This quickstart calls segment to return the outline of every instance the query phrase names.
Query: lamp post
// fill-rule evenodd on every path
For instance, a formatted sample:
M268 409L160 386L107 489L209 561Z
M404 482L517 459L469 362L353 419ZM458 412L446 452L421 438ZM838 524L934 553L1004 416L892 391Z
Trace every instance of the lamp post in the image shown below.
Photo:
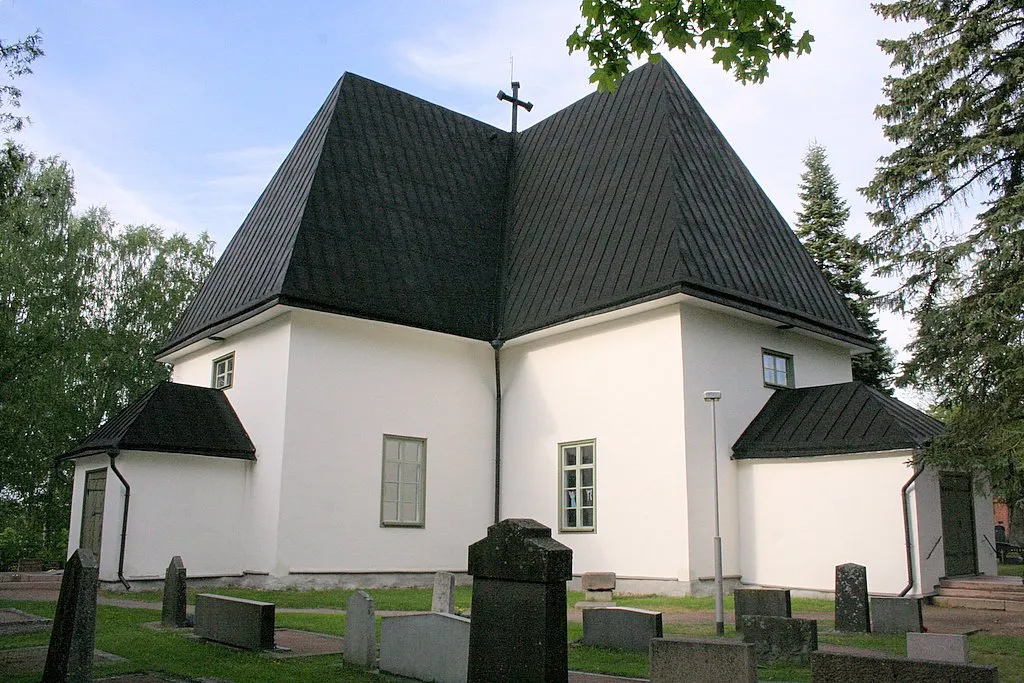
M712 410L713 442L714 512L714 553L715 571L714 575L715 587L716 633L719 637L724 635L724 595L722 557L722 547L720 531L718 467L717 428L716 403L721 399L721 391L705 391L702 398L711 404Z

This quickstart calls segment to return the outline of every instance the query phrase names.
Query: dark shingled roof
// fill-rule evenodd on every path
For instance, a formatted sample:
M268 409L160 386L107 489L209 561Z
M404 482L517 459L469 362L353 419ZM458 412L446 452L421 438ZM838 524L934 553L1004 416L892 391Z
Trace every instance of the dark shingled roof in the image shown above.
M943 426L941 422L858 381L846 383L796 389L777 390L733 446L733 457L737 459L770 458L783 458L881 451L921 447L931 438L942 433Z
M161 382L100 427L73 449L59 456L58 460L74 458L105 452L111 449L178 453L255 460L255 448L223 391L184 384Z
M408 325L482 340L507 339L568 320L680 292L870 348L866 334L697 101L664 59L631 72L613 95L594 93L517 135L510 154L512 134L350 73L340 80L267 187L160 353L174 351L277 303Z

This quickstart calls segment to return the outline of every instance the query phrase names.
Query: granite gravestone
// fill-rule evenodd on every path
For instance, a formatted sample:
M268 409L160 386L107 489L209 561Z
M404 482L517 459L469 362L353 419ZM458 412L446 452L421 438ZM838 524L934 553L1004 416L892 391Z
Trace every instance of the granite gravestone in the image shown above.
M871 629L873 633L882 634L895 634L918 633L923 632L923 618L921 602L920 598L873 596L870 600Z
M487 537L469 546L468 573L474 577L468 679L469 683L490 683L494 681L544 681L550 683L568 683L567 642L566 581L571 580L572 550L553 539L549 528L531 519L507 519L489 527Z
M209 640L252 650L272 650L275 644L275 604L212 594L199 594L196 598L194 635Z
M967 636L960 634L947 634L917 633L907 632L907 659L964 664L969 663L969 652Z
M611 607L607 608L588 609L583 612L583 645L645 652L649 650L651 638L663 638L663 621L661 612L630 608Z
M98 574L98 564L92 552L86 548L78 548L66 564L61 585L42 678L43 682L72 681L91 681L95 641L95 627Z
M345 661L365 669L371 669L376 662L377 654L375 616L375 601L366 591L358 591L351 595L347 603L346 614L346 623L344 641L344 657Z
M789 589L736 588L734 592L735 625L737 631L742 632L742 617L746 615L792 618L791 593Z
M674 638L656 638L651 640L649 660L649 674L651 683L757 683L756 657L754 645L731 638Z
M779 661L809 665L810 654L818 649L817 621L813 620L754 615L743 615L741 619L744 642L754 644L758 663L763 664Z
M866 571L866 567L851 563L836 566L835 601L835 627L837 631L870 633L870 618Z
M166 570L163 592L162 613L161 622L163 626L174 628L182 628L187 626L186 599L186 569L180 556L174 556Z
M434 585L432 595L432 604L431 611L434 612L448 614L455 614L455 574L448 572L437 572L435 575Z

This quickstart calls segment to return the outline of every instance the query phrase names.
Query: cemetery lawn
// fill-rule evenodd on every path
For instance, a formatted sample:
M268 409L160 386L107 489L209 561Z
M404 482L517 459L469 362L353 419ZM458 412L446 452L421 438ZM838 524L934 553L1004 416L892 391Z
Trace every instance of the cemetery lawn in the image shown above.
M998 574L1004 576L1019 576L1024 577L1024 563L1002 563L998 565Z

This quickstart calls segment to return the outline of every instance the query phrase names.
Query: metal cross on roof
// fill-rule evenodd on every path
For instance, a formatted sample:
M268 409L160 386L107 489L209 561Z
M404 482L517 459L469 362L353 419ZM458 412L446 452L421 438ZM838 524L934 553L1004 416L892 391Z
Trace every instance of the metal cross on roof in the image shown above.
M518 81L511 81L512 92L511 96L499 90L497 98L502 101L506 101L512 103L512 119L511 130L513 133L517 132L517 107L522 107L528 112L532 110L534 104L519 99L518 95L520 84Z

